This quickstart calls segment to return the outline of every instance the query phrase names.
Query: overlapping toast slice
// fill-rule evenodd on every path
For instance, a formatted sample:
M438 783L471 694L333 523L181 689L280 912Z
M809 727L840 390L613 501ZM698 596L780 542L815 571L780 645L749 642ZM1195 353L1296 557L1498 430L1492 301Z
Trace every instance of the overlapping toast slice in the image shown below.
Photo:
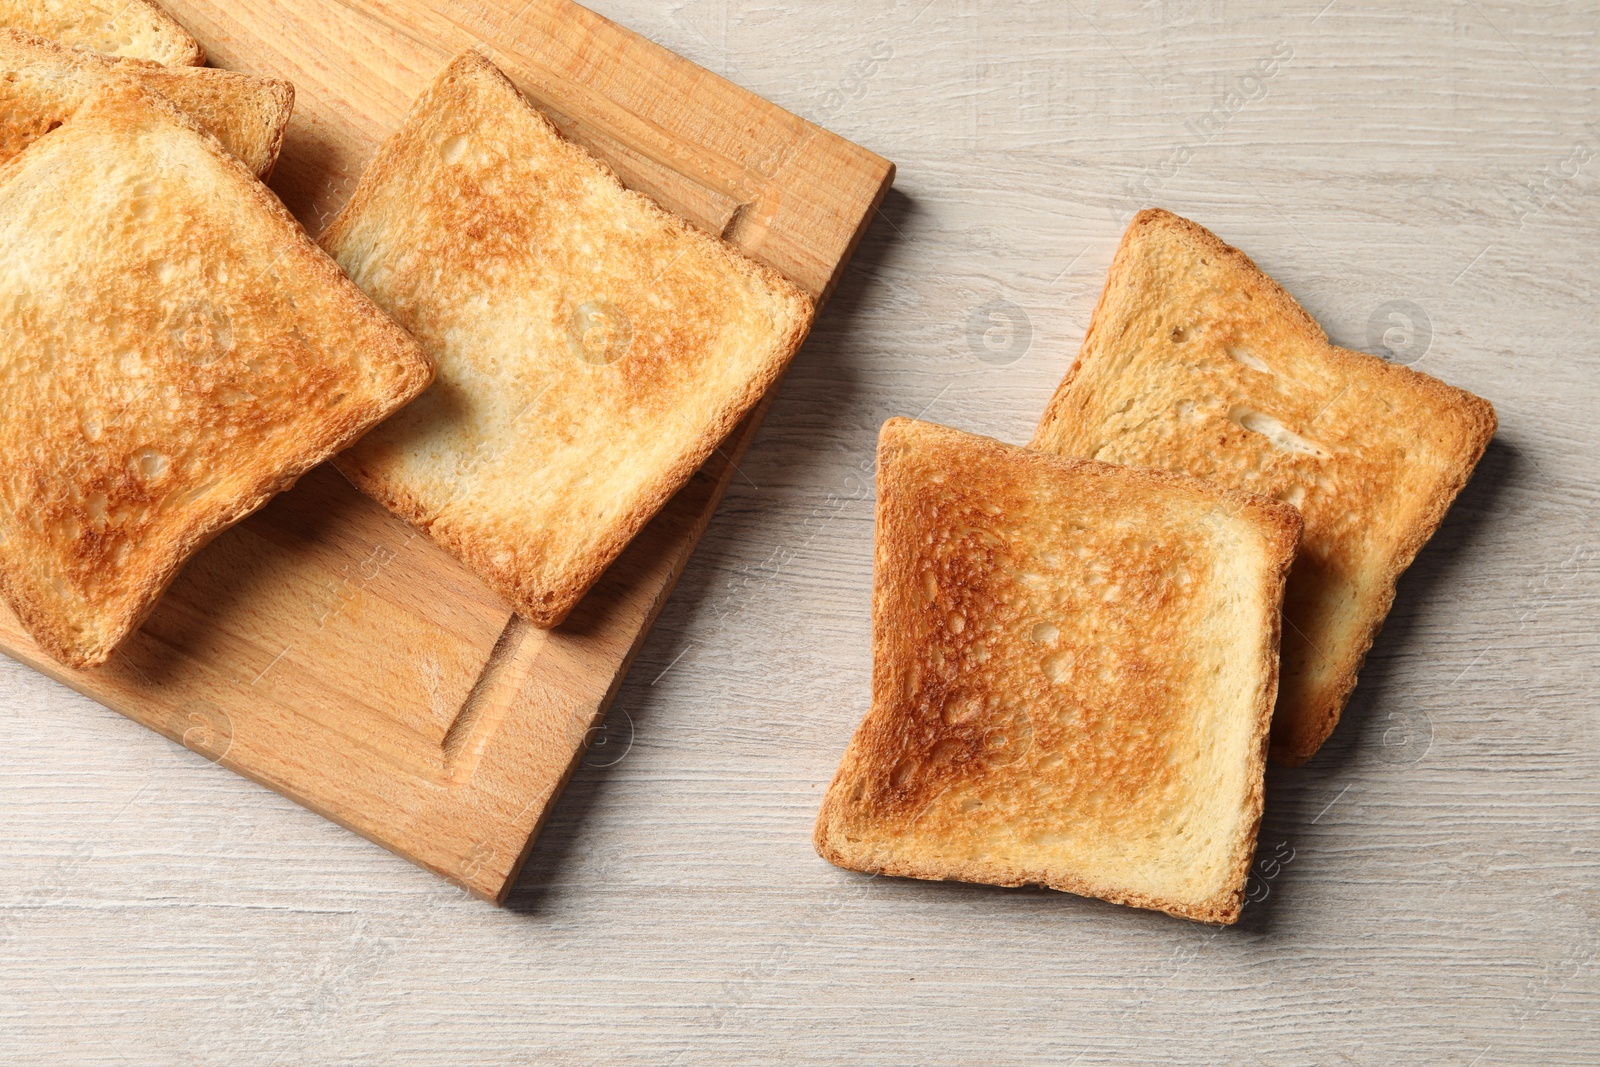
M872 702L825 796L814 837L821 856L845 868L884 874L1014 885L1034 883L1201 920L1231 923L1238 915L1261 813L1266 740L1277 683L1278 620L1285 578L1294 555L1301 519L1288 505L1169 473L1056 457L931 424L893 418L880 433L874 587Z
M0 27L15 28L52 39L73 48L147 60L173 66L201 66L206 62L203 48L172 16L152 0L0 0Z
M76 49L18 30L0 28L0 163L11 158L43 134L65 122L106 80L126 75L168 99L215 136L265 181L277 158L293 104L293 87L289 82L203 67L169 67L138 59L118 58Z
M813 301L793 284L623 187L608 168L562 137L495 66L470 51L453 60L418 100L370 165L350 203L320 239L352 278L420 340L440 366L436 387L337 460L349 479L471 566L538 627L557 626L607 566L776 380L809 330Z
M128 80L107 84L61 126L0 167L0 302L7 324L0 336L0 373L5 403L0 438L0 592L43 649L74 668L102 663L145 616L184 561L214 535L245 516L426 387L433 373L425 353L344 276L246 167L176 107Z
M1399 576L1434 532L1495 432L1496 418L1489 402L1408 368L1332 345L1311 317L1244 255L1201 227L1166 211L1147 210L1135 217L1121 243L1083 345L1038 425L1033 447L1064 455L1173 470L1285 500L1303 512L1306 529L1286 597L1282 680L1272 736L1272 758L1293 765L1308 760L1331 733L1356 682L1357 673L1391 605Z

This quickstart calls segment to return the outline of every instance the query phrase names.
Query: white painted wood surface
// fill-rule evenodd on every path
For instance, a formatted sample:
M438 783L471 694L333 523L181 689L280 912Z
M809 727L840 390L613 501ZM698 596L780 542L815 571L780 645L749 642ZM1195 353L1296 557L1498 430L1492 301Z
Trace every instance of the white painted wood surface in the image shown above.
M1106 2L603 0L599 11L898 162L898 185L802 354L731 491L503 912L22 667L0 661L0 1063L899 1063L1600 1064L1600 488L1600 353L1594 325L1600 283L1600 11L1594 3ZM1256 896L1238 927L1223 931L1054 893L867 879L827 867L808 843L817 799L867 701L873 440L883 417L908 413L1022 442L1078 344L1124 221L1145 201L1187 213L1243 248L1298 296L1338 342L1369 349L1387 337L1421 368L1494 400L1503 426L1473 482L1408 577L1340 730L1310 766L1271 772Z

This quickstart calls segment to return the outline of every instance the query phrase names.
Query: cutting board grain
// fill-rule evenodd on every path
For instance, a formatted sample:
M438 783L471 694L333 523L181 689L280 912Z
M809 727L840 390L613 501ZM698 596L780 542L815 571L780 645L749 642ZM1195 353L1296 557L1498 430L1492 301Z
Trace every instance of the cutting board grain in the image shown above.
M146 625L105 668L69 671L40 652L9 613L0 608L0 650L478 894L502 902L548 813L702 532L770 402L769 395L616 562L561 629L534 629L452 558L324 467L210 546L186 568ZM297 108L271 185L312 233L318 232L349 197L366 162L420 89L453 53L476 47L502 67L563 131L613 165L623 180L826 299L891 180L893 165L575 4L551 0L181 0L166 5L201 40L215 66L291 80Z

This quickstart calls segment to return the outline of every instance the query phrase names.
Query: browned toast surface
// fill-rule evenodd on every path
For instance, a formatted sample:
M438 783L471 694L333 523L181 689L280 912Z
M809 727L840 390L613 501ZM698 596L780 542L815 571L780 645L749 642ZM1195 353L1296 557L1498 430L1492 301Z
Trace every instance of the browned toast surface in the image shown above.
M1334 729L1362 662L1391 605L1398 578L1433 532L1494 434L1496 420L1489 402L1410 369L1332 345L1310 316L1244 255L1196 224L1162 210L1139 213L1123 238L1081 350L1039 424L1032 446L1060 454L1177 471L1284 500L1304 513L1305 533L1286 597L1282 680L1271 745L1274 759L1295 765L1310 758Z
M1171 474L1055 457L926 423L894 418L880 433L873 617L872 707L852 740L824 802L816 830L816 847L830 862L866 872L1011 885L1034 883L1212 922L1236 918L1261 813L1265 744L1277 676L1278 613L1301 522L1287 505Z
M622 186L608 168L562 137L495 66L471 51L455 59L423 94L369 167L349 205L322 236L324 245L367 292L422 342L441 368L437 386L339 459L340 468L362 489L431 536L480 574L536 626L557 626L610 563L776 380L805 337L813 314L811 298L786 280Z
M113 57L77 49L19 30L0 28L0 164L18 153L43 134L65 122L106 80L126 75L167 98L215 136L263 180L270 174L280 149L293 105L293 87L289 82L203 67L169 67L143 60Z
M147 60L173 66L202 66L206 56L200 44L154 0L0 0L0 27L15 28L52 39L72 48Z
M0 442L0 591L42 648L73 667L102 663L147 614L184 559L427 386L432 368L414 341L357 290L244 165L172 104L127 80L110 83L62 125L0 168L0 302L9 320L0 340L0 375L7 404Z

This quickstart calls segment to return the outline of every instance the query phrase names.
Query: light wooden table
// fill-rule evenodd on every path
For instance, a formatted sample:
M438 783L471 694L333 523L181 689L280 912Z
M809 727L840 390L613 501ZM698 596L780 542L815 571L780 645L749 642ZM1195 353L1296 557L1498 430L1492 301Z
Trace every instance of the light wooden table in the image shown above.
M43 1063L1028 1063L1600 1064L1600 510L1600 344L1600 11L1587 4L1200 1L1132 6L1094 2L605 0L601 12L898 162L899 183L795 367L724 505L621 693L604 736L555 812L506 911L492 907L8 660L0 665L0 1063ZM1187 213L1243 248L1298 296L1339 343L1370 349L1388 339L1420 368L1493 399L1503 427L1474 480L1407 578L1342 726L1312 765L1271 772L1257 897L1228 931L1048 892L866 879L827 867L808 843L817 799L867 701L873 438L884 417L904 413L1023 442L1080 340L1123 223L1146 201Z

